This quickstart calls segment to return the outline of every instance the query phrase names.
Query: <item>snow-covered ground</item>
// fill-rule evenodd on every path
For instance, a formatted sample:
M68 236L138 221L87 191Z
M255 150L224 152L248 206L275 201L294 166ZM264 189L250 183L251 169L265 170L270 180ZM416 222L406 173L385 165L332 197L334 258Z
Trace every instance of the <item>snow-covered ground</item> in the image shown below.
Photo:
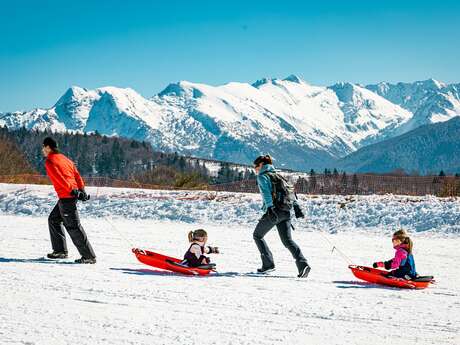
M258 276L253 273L260 264L257 250L252 239L252 232L259 213L260 200L257 195L220 193L216 196L206 192L172 192L101 188L89 188L93 200L79 205L82 221L98 257L97 265L74 265L70 259L57 262L42 259L50 249L46 217L56 199L50 186L2 185L0 189L0 343L15 344L370 344L460 344L460 278L458 274L460 235L460 200L382 196L359 197L341 209L336 206L345 199L339 196L319 197L303 197L301 201L309 215L308 221L296 222L294 236L313 268L308 280L296 279L295 265L287 250L282 247L275 230L269 233L267 239L275 255L277 271L268 276ZM436 275L437 284L425 290L412 291L381 287L357 281L350 272L344 259L331 249L333 243L357 264L368 264L376 260L390 258L393 252L389 235L400 224L411 230L415 245L415 257L419 273ZM160 271L137 262L130 250L133 245L180 257L188 246L186 236L188 231L200 227L207 229L211 243L220 247L223 253L214 257L219 273L206 277L188 277ZM69 243L71 259L77 257L76 249Z

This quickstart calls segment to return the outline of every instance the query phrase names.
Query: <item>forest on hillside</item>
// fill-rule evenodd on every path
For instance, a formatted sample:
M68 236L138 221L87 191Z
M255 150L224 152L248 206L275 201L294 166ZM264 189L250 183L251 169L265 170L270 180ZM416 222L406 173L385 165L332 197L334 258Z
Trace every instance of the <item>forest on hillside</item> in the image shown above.
M82 175L88 177L107 177L115 179L132 180L140 183L149 184L169 185L177 187L191 187L208 184L226 183L255 177L253 172L248 169L242 171L232 166L228 163L222 162L219 170L215 176L211 175L204 162L174 153L167 153L156 151L148 143L119 137L109 137L96 133L57 133L46 131L30 131L24 128L16 130L10 130L5 127L0 127L0 174L9 175L34 172L40 174L45 174L43 157L41 151L43 139L48 136L53 137L58 143L59 150L74 161Z

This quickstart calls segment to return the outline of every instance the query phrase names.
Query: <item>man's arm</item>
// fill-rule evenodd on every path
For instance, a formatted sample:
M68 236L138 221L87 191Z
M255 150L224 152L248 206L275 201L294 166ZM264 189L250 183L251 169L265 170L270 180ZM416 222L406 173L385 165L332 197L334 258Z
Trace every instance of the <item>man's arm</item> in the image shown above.
M84 182L78 170L74 164L73 167L74 177L77 183L78 189L83 190L85 186L84 183Z

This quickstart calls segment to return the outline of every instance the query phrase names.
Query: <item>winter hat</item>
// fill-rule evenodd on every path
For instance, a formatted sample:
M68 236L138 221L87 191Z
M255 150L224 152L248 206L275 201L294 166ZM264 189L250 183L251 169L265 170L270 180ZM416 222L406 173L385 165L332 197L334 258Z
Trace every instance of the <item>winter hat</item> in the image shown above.
M263 165L269 164L273 164L271 156L268 153L267 155L263 155L259 156L254 160L253 164L255 165L259 165L261 163L265 164Z
M56 150L57 148L57 143L54 139L50 137L46 137L43 142L43 146L47 146L51 148L52 150Z

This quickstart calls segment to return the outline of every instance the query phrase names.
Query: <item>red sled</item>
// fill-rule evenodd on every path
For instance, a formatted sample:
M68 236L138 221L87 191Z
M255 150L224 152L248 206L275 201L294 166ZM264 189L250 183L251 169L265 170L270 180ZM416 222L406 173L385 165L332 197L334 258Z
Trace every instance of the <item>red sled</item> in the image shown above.
M205 265L197 267L189 267L183 264L181 264L182 260L146 250L144 250L137 248L133 248L132 251L140 262L153 267L187 275L195 275L204 276L215 270L215 265Z
M434 283L433 276L420 276L411 280L393 277L387 277L388 272L379 269L375 269L370 267L353 265L349 265L349 267L356 278L372 283L395 287L401 288L416 289L423 289Z

